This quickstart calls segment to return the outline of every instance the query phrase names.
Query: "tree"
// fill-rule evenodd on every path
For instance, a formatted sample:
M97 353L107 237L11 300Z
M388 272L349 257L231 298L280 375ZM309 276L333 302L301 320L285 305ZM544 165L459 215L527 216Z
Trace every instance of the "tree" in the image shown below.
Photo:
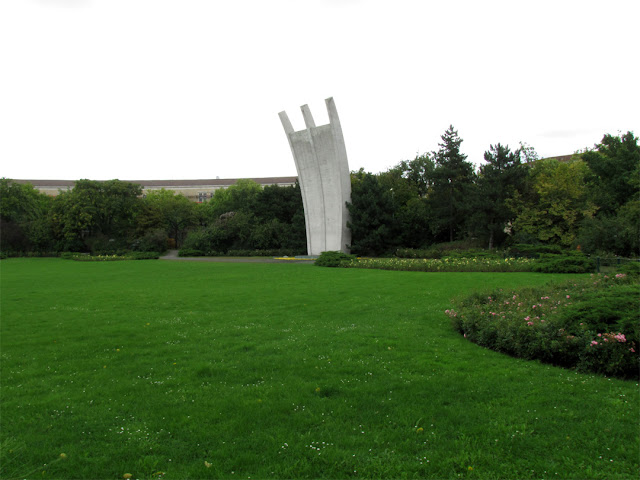
M260 194L262 190L261 186L253 180L247 179L240 179L233 185L225 189L216 190L213 197L203 207L207 217L208 223L214 222L223 214L230 212L236 212L243 211L251 214L253 209L257 202L257 198Z
M163 189L149 192L144 200L144 213L140 218L139 223L144 226L145 230L151 228L160 228L164 229L168 237L175 239L177 247L181 245L189 228L198 224L197 220L196 209L199 205L192 202L182 195L178 194L171 190Z
M638 144L638 139L631 131L621 136L605 135L600 144L596 145L594 150L590 150L581 154L581 158L586 162L590 171L586 177L592 199L599 209L598 214L614 215L623 204L640 196L639 182L640 174L640 148Z
M568 163L550 159L536 162L530 171L534 199L524 202L522 196L514 194L514 200L510 203L518 214L513 223L514 232L519 235L526 234L543 243L553 243L568 247L575 243L580 222L594 214L595 208L588 198L585 178L588 173L588 168L586 164L578 159Z
M26 251L43 251L53 249L53 236L48 215L52 199L46 195L41 193L29 184L21 184L9 179L3 178L0 181L0 244L3 250Z
M78 180L72 190L63 192L54 199L52 210L52 218L54 226L54 231L61 243L60 248L77 250L93 246L89 244L97 240L100 245L94 249L99 250L105 249L105 242L113 240L115 244L124 245L134 235L136 227L136 218L140 210L142 189L140 185L117 180L105 181Z
M394 209L393 201L390 191L384 189L380 183L378 177L370 173L366 173L362 170L352 175L352 185L351 202L346 204L350 214L348 225L352 233L352 243L350 247L353 253L363 255L379 255L390 249L394 243L392 232Z
M600 143L593 149L580 154L590 169L586 177L591 201L597 206L598 210L593 218L586 218L582 223L579 236L579 242L585 252L593 253L597 251L610 252L618 255L627 256L640 254L640 150L637 137L628 131L625 135L619 136L605 135Z
M434 153L435 165L433 187L429 196L431 210L433 214L432 230L436 235L451 241L462 235L466 217L469 211L467 203L474 184L474 165L466 160L467 156L461 153L460 147L463 140L458 136L458 132L451 125L441 137L442 141L439 151Z
M498 145L491 145L489 150L484 153L484 160L488 163L480 167L477 183L478 187L476 195L472 220L481 236L488 236L488 248L493 249L495 239L502 236L507 222L513 218L514 214L513 210L510 206L509 200L513 199L516 192L523 192L528 168L521 163L520 150L511 152L508 146Z
M432 155L428 154L417 155L414 160L404 160L394 167L378 175L379 181L385 190L390 192L393 205L393 223L389 225L396 244L407 247L416 248L424 246L432 242L433 238L430 227L430 211L427 198L433 186L435 165Z

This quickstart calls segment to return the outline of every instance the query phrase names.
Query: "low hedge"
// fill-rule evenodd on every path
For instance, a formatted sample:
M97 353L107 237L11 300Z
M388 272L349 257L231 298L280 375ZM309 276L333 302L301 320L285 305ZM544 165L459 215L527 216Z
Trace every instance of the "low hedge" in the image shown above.
M640 375L640 326L637 320L640 285L634 277L620 273L615 275L592 275L586 279L574 280L568 283L509 291L499 290L476 294L454 302L453 307L445 312L450 316L454 328L467 339L482 346L517 357L538 360L560 366L617 377L638 379Z
M577 253L559 255L555 254L541 254L539 258L532 267L532 272L549 273L591 273L596 271L596 263L592 258L588 257L583 254L576 252Z
M91 255L83 253L71 252L63 252L60 256L61 258L70 260L86 262L103 262L112 261L135 260L142 260L157 259L160 257L160 253L156 252L130 252L124 255Z
M348 263L356 258L354 255L350 255L339 251L325 251L315 260L314 265L324 267L340 267L347 266Z
M254 250L238 250L240 249L230 250L227 253L215 251L204 251L199 249L187 248L183 248L179 250L178 256L183 257L196 257L203 256L216 257L220 256L241 257L283 257L287 256L291 257L304 254L304 252L292 249L276 249Z

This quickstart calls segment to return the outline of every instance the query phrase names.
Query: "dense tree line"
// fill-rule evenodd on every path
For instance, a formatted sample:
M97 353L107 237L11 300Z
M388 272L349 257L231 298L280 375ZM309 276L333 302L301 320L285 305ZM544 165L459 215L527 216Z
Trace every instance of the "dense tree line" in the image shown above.
M404 161L382 173L374 174L362 170L352 173L352 196L349 208L353 253L364 255L391 254L398 248L426 248L434 244L464 240L470 245L494 248L517 244L549 244L590 253L600 252L624 256L640 256L640 151L637 138L630 132L618 136L606 135L598 145L575 155L571 161L539 160L533 148L521 144L515 151L502 144L491 145L484 155L484 164L476 170L460 149L462 140L452 125L444 133L438 150ZM285 250L303 254L306 249L304 217L300 187L261 186L251 180L241 180L227 189L217 190L210 201L199 205L169 190L151 191L144 197L140 185L114 180L105 182L79 180L71 191L62 192L54 198L42 194L31 186L0 179L0 247L3 252L36 252L89 251L93 253L113 253L125 250L161 251L170 246L183 247L211 254L222 254L234 250Z
M187 246L224 253L230 249L288 249L304 253L306 246L303 208L299 186L291 187L268 186L263 189L254 181L242 180L225 190L217 190L209 203L197 204L170 190L152 191L143 196L139 185L117 180L105 181L78 180L72 190L61 192L55 197L49 197L28 184L23 184L2 178L0 182L0 247L4 253L49 252L73 251L107 254L130 250L147 251L163 251L170 247Z
M541 160L530 146L522 145L514 151L502 144L491 145L484 155L484 163L477 171L460 150L462 140L452 125L442 136L439 150L417 156L414 160L404 161L382 173L372 174L361 170L352 175L352 201L348 206L351 216L352 252L361 255L378 255L391 253L399 247L426 248L437 243L465 240L471 245L493 248L516 244L550 244L591 253L599 252L624 256L640 256L640 151L637 138L630 132L620 136L605 135L601 142L593 148L576 154L567 163L553 159Z

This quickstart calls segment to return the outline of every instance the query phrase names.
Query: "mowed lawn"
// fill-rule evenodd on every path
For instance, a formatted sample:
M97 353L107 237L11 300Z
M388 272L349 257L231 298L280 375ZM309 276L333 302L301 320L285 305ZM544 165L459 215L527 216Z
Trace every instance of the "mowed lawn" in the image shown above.
M322 268L300 264L241 264L169 261L75 262L58 259L12 259L0 261L1 289L0 357L1 361L1 478L132 478L602 478L638 478L639 384L584 374L505 356L471 344L454 332L445 313L451 298L474 290L541 284L569 276L520 273L428 273Z

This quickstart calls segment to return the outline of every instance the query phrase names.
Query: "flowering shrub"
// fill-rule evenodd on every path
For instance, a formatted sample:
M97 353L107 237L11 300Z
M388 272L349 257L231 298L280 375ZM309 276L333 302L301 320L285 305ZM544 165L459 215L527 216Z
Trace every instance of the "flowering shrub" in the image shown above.
M120 260L135 260L158 259L160 255L158 252L130 252L124 255L91 255L80 253L66 252L60 256L62 258L76 261L93 262L122 261Z
M407 271L440 272L523 272L530 271L534 260L523 258L484 258L480 257L466 258L447 257L440 259L418 259L396 258L355 258L340 265L347 267Z
M453 327L471 341L483 346L518 357L539 360L561 366L626 378L638 378L640 361L638 346L640 342L640 327L637 320L638 310L639 284L626 274L610 275L593 275L589 278L561 285L524 289L509 292L501 290L482 294L478 293L455 303L454 307L444 312L451 317Z

